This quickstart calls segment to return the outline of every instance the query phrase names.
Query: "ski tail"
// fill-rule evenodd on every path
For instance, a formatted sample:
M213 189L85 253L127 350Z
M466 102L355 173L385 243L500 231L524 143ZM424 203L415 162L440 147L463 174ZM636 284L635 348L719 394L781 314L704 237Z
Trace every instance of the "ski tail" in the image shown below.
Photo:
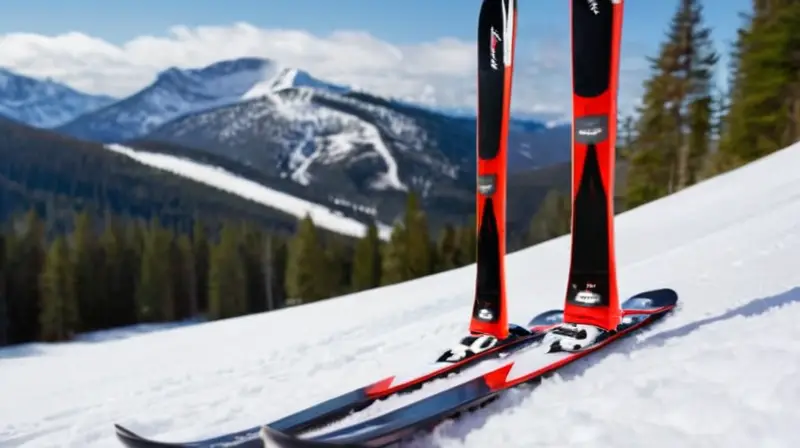
M505 269L504 261L506 249L506 204L507 138L509 125L517 10L517 0L483 0L479 16L478 33L478 89L477 152L478 164L476 221L477 229L477 266L476 287L472 317L469 329L472 334L487 334L504 340L509 334L506 304Z
M623 0L572 0L571 5L572 76L573 87L572 188L572 232L571 261L565 303L564 322L586 324L612 330L619 324L621 316L617 285L614 234L614 182L618 76L623 12Z

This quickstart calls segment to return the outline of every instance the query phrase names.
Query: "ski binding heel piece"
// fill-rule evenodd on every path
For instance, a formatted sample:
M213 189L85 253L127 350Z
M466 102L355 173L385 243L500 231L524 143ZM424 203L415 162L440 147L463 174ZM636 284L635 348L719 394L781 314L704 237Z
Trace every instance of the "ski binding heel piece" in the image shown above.
M557 336L557 340L553 341L550 347L550 352L564 351L573 352L577 352L592 346L609 333L606 330L592 325L564 323L551 330L551 334Z
M490 335L472 335L463 338L460 343L442 354L437 360L437 362L445 362L454 363L462 361L472 356L490 349L498 345L498 339Z

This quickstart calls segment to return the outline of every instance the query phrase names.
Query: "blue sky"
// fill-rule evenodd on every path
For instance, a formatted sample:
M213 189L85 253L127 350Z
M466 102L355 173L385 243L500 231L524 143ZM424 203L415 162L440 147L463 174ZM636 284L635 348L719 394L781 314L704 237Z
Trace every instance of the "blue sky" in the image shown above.
M475 37L479 0L68 0L2 0L3 12L0 16L0 39L5 34L19 32L33 33L51 36L72 31L77 31L119 46L141 35L165 37L172 26L228 26L242 21L267 30L282 29L303 30L324 39L332 33L343 30L364 31L384 42L404 47L406 64L429 64L429 60L413 58L418 45L449 37L472 43ZM530 71L521 66L516 80L535 75L543 85L519 95L528 95L519 101L513 100L516 105L538 101L562 103L568 92L566 54L560 59L558 54L568 52L568 0L519 0L517 60L543 58L549 60L530 63ZM640 93L641 81L648 74L642 58L656 54L678 0L626 0L623 39L623 73L620 86L621 104L633 102ZM109 84L100 78L79 78L75 71L92 69L79 59L92 60L103 49L94 49L91 57L72 54L72 60L61 65L63 76L46 71L52 64L54 43L42 56L20 54L42 45L19 44L13 56L5 56L0 48L0 63L33 76L43 74L65 80L82 89ZM712 27L718 50L725 56L740 24L739 12L749 10L750 0L710 0L705 2L705 19ZM334 70L333 63L319 66L323 76L335 77L341 72L340 82L358 78L370 86L380 87L377 78L387 71L361 76ZM419 86L432 85L442 91L453 84L434 73L418 79ZM155 73L142 70L141 80L132 78L127 87L148 82ZM465 104L473 104L473 99L454 90L438 97L455 98L463 96ZM145 61L136 67L153 67L173 62ZM319 55L312 55L303 60L311 69ZM391 90L399 81L384 81L384 90ZM60 52L75 53L74 49L62 43ZM464 79L462 85L473 87L475 81ZM265 42L249 46L267 50ZM462 70L465 78L473 75L468 67ZM396 79L403 80L405 75L396 70ZM549 67L556 58L559 69ZM196 57L197 64L210 62ZM554 109L563 110L563 104ZM418 87L408 86L409 91Z
M319 34L326 34L338 29L354 29L365 30L380 38L395 43L413 43L446 36L468 39L474 37L478 0L209 0L73 0L65 1L41 0L3 0L3 13L0 17L0 33L24 31L45 34L53 34L77 30L118 43L142 34L159 34L172 25L209 25L243 21L267 28L300 28ZM627 39L650 49L655 49L676 6L677 0L626 0L625 33ZM520 22L518 39L523 40L544 36L566 35L568 0L519 0ZM706 0L706 17L720 40L731 40L739 23L738 12L748 10L750 0Z

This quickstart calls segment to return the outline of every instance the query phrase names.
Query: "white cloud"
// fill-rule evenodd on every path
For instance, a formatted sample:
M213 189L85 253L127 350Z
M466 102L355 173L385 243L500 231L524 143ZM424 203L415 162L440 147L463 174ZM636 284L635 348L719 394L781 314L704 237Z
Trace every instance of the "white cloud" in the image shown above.
M411 45L395 45L360 31L339 31L326 36L318 36L302 30L264 29L243 23L227 26L174 27L162 36L140 36L119 45L77 32L53 36L19 33L0 35L0 66L34 77L50 77L86 92L125 96L149 84L160 70L173 66L182 68L201 67L220 60L246 56L271 58L285 65L303 69L324 80L352 85L375 93L443 106L474 108L476 100L475 88L476 51L474 42L448 38ZM513 106L515 110L558 114L570 110L569 47L566 37L562 40L517 42Z

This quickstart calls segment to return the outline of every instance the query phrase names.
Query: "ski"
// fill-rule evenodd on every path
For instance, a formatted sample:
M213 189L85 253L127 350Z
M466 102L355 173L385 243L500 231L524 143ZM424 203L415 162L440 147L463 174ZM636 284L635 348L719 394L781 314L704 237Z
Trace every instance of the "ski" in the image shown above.
M365 409L377 401L393 396L412 393L430 382L477 368L483 371L489 367L479 368L484 362L498 359L541 341L544 334L561 322L561 310L551 310L535 316L526 327L510 325L509 337L501 341L486 335L471 335L464 338L456 346L445 351L434 362L413 370L386 378L348 392L294 413L268 424L272 428L290 434L306 431L334 422L352 413ZM156 447L190 447L194 448L243 447L262 446L259 437L260 426L200 440L181 442L162 442L146 438L119 424L115 424L117 438L126 446L133 448Z
M370 419L310 436L286 433L276 428L267 426L262 428L261 435L266 448L302 448L347 446L352 447L380 447L401 442L425 431L430 430L445 420L464 412L472 411L492 401L508 390L524 385L534 385L566 366L595 352L610 346L615 342L644 329L668 315L677 305L679 295L672 289L661 289L637 294L622 305L622 318L618 327L590 346L578 352L554 352L546 345L529 347L512 355L503 363L486 373L466 377L456 385L440 392Z
M483 0L478 18L478 72L477 139L477 189L476 193L477 263L475 295L469 331L475 334L487 334L501 340L508 337L508 325L505 277L507 169L507 145L513 72L513 60L516 30L517 0Z
M623 0L572 0L570 9L572 62L572 201L571 254L564 313L564 337L583 332L598 337L617 327L621 318L617 282L614 242L614 193L617 92L623 9Z

